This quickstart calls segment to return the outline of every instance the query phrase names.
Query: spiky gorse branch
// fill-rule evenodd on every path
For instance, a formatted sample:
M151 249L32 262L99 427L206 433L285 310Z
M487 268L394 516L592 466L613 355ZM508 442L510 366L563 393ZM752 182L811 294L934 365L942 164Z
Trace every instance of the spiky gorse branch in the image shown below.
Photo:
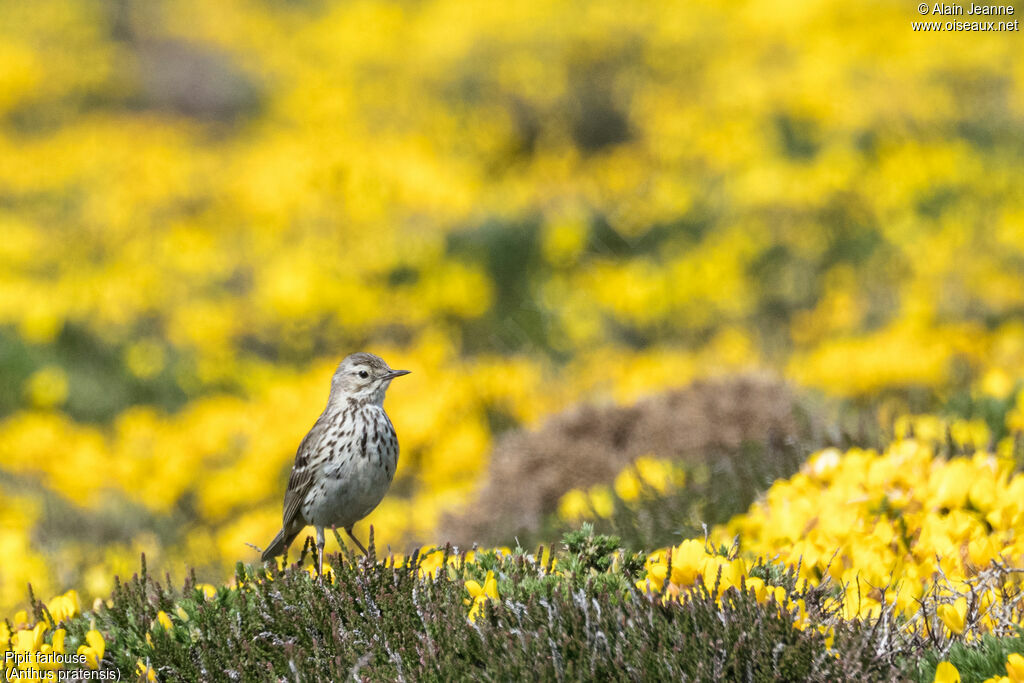
M1024 591L1022 587L1024 568L1013 567L1000 560L993 560L988 566L969 578L953 580L940 568L935 582L919 602L920 610L906 623L906 628L926 639L935 650L944 655L957 643L977 642L983 636L1009 637L1019 635L1024 614Z

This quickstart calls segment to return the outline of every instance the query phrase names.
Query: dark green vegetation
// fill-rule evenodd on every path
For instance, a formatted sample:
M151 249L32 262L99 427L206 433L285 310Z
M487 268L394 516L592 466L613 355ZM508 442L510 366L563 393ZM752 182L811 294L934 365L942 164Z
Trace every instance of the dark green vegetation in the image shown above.
M952 663L960 673L962 683L980 683L993 676L1000 677L1006 675L1006 658L1012 653L1024 653L1024 637L1020 636L1000 638L986 634L979 642L969 646L962 643L955 643L944 657L940 657L937 651L928 651L912 668L913 677L922 683L930 683L933 679L933 675L939 662L944 660Z

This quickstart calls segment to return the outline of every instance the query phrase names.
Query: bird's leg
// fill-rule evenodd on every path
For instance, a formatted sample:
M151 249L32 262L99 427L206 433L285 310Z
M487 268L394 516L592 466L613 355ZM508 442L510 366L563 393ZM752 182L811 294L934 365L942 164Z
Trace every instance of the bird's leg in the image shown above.
M361 542L354 536L353 532L353 528L354 527L350 526L344 529L348 535L352 540L359 548L365 556L368 555L368 552Z
M323 576L322 571L324 551L326 542L323 527L316 527L317 539L317 552L318 556L317 563L317 573L318 581L322 581Z

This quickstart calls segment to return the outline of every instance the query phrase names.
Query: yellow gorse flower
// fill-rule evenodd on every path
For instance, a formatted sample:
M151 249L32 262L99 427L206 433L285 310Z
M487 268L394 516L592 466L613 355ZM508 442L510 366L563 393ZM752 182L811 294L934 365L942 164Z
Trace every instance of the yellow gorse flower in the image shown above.
M54 366L48 366L37 371L30 377L25 387L26 395L33 405L42 408L52 408L61 404L68 398L68 377L62 368Z
M166 630L171 630L173 627L173 623L167 613L162 610L157 612L156 622Z
M657 458L649 454L636 459L633 464L620 472L615 478L614 487L616 493L624 502L631 502L638 498L645 485L662 495L666 493L672 488L682 486L685 482L685 472L679 465L671 460Z
M23 652L37 652L42 644L46 626L43 622L39 622L31 629L20 629L12 636L10 645L12 650Z
M587 493L579 489L572 489L567 492L559 499L558 510L558 514L563 520L574 521L588 518L591 514L591 507Z
M199 583L194 587L203 595L206 600L210 600L216 597L217 593L217 588L209 583Z
M497 581L492 570L487 572L483 586L474 580L467 580L465 583L466 588L470 595L471 606L468 617L471 621L475 621L478 616L482 613L484 603L488 600L500 600L497 590Z
M960 683L961 679L960 674L956 667L951 663L947 661L943 661L938 664L934 678L932 683Z
M39 648L40 654L44 655L52 653L64 653L64 642L66 635L65 629L57 629L52 635L50 644L42 643ZM63 667L60 661L44 662L39 665L42 669L57 669Z
M92 669L98 669L105 653L106 644L101 633L95 629L91 629L86 634L86 644L80 645L77 654L86 656L86 665Z
M949 628L951 632L958 635L964 633L967 608L967 599L962 597L956 600L953 604L946 604L940 605L937 609L937 613L945 625Z
M80 600L77 592L73 589L53 598L47 604L47 609L54 620L58 623L69 619L80 613Z
M1008 656L1005 666L1007 674L1006 679L1011 683L1024 683L1024 656L1018 653L1011 653Z
M135 672L140 679L152 682L157 681L156 671L146 663L140 659L137 660Z

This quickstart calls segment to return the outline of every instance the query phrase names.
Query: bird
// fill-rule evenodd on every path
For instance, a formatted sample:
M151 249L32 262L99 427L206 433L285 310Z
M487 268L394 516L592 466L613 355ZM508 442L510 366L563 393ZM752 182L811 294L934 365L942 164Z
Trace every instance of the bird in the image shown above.
M284 553L298 534L309 524L316 529L317 576L322 577L325 527L342 528L366 556L367 550L353 533L353 526L372 512L384 497L395 475L399 453L396 432L383 406L386 392L394 378L409 374L408 370L394 370L380 357L368 352L358 352L347 356L338 365L332 377L326 407L298 447L284 497L282 528L260 556L264 562Z

